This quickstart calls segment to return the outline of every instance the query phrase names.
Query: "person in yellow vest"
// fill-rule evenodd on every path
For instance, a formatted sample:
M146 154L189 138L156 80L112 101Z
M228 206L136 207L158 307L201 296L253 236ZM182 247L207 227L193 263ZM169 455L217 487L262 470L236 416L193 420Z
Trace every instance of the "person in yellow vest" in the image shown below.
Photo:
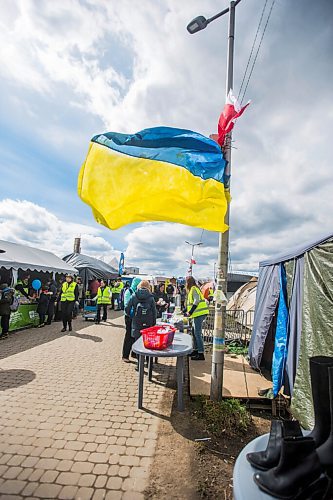
M119 277L113 286L112 291L112 296L111 309L114 309L115 311L115 300L117 300L117 310L121 310L120 303L120 295L124 285L120 278Z
M97 295L97 307L96 324L99 324L101 319L101 309L103 309L103 312L102 321L106 321L107 319L107 306L110 305L111 301L111 297L112 293L110 287L106 284L104 280L100 280L100 287L98 288Z
M202 293L195 280L192 276L186 277L187 301L187 314L193 321L194 346L194 350L191 357L192 360L205 360L204 351L204 345L202 335L202 323L209 313L209 309Z
M72 275L67 274L64 282L61 287L60 295L61 311L62 312L63 328L60 332L65 332L68 326L69 331L72 331L72 321L73 311L75 304L78 300L79 296L79 290L75 281Z
M209 288L208 297L207 299L210 304L212 304L214 300L214 292L213 288Z
M28 299L29 299L33 298L29 295L29 283L30 275L27 275L22 278L24 279L18 279L16 284L15 287L16 292L24 296Z

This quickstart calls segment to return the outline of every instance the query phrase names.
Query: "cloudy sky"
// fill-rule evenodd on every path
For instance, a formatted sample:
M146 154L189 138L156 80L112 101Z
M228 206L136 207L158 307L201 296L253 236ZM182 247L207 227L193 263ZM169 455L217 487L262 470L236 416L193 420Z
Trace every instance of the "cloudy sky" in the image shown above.
M197 253L197 275L211 275L217 252L217 234L183 226L159 223L129 226L112 232L95 223L89 208L82 203L76 193L77 176L92 136L106 131L133 132L152 126L162 125L188 128L208 135L214 131L225 100L226 16L209 25L206 30L191 36L186 31L186 24L197 15L211 16L227 6L227 2L218 0L142 0L135 2L128 0L1 0L0 5L0 128L0 238L49 249L61 256L72 251L74 236L82 235L82 252L109 260L125 250L127 262L138 265L146 272L185 275L189 250L184 240L204 242ZM293 245L332 231L333 195L332 159L333 3L329 0L276 0L245 100L252 98L252 104L236 125L232 163L231 247L230 256L233 270L255 270L260 260ZM236 27L234 89L238 93L264 2L260 0L243 0L237 8ZM266 15L272 0L268 0Z

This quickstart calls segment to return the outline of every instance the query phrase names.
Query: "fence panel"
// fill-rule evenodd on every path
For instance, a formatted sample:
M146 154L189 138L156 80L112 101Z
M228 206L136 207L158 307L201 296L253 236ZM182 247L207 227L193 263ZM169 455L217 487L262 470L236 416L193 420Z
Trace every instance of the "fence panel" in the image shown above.
M226 328L225 337L226 341L237 340L241 341L245 343L249 342L252 330L253 318L253 311L245 311L241 309L227 311L226 320ZM209 313L203 325L203 332L204 342L207 344L213 344L213 337L215 313L215 307L209 307Z

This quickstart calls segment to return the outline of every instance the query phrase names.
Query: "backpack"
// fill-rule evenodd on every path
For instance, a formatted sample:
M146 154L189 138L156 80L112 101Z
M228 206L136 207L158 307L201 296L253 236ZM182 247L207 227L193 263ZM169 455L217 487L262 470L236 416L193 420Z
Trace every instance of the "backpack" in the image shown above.
M138 302L138 303L135 310L134 316L141 327L149 327L153 325L153 314L152 301L150 300L148 301Z
M13 312L15 312L19 309L20 301L18 297L16 296L14 296L12 302L10 306L10 310Z

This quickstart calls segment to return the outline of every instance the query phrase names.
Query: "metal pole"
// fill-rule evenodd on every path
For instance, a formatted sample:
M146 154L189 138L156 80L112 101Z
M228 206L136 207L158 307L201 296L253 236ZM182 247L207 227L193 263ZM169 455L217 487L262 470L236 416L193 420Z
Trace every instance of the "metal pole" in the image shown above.
M194 249L194 245L192 245L191 261L190 264L190 276L193 276L193 263Z
M211 374L211 389L210 396L212 400L222 400L224 360L226 319L226 305L222 300L220 290L227 296L227 283L228 261L229 239L229 230L224 233L220 233L219 238L219 247L217 271L217 287L213 341L212 371ZM233 68L234 46L235 18L235 1L230 1L229 20L228 41L227 64L226 87L226 96L233 85ZM231 133L226 137L225 158L227 162L226 173L230 177L231 169ZM225 218L225 223L229 226L229 218L230 214L228 205L227 212Z

